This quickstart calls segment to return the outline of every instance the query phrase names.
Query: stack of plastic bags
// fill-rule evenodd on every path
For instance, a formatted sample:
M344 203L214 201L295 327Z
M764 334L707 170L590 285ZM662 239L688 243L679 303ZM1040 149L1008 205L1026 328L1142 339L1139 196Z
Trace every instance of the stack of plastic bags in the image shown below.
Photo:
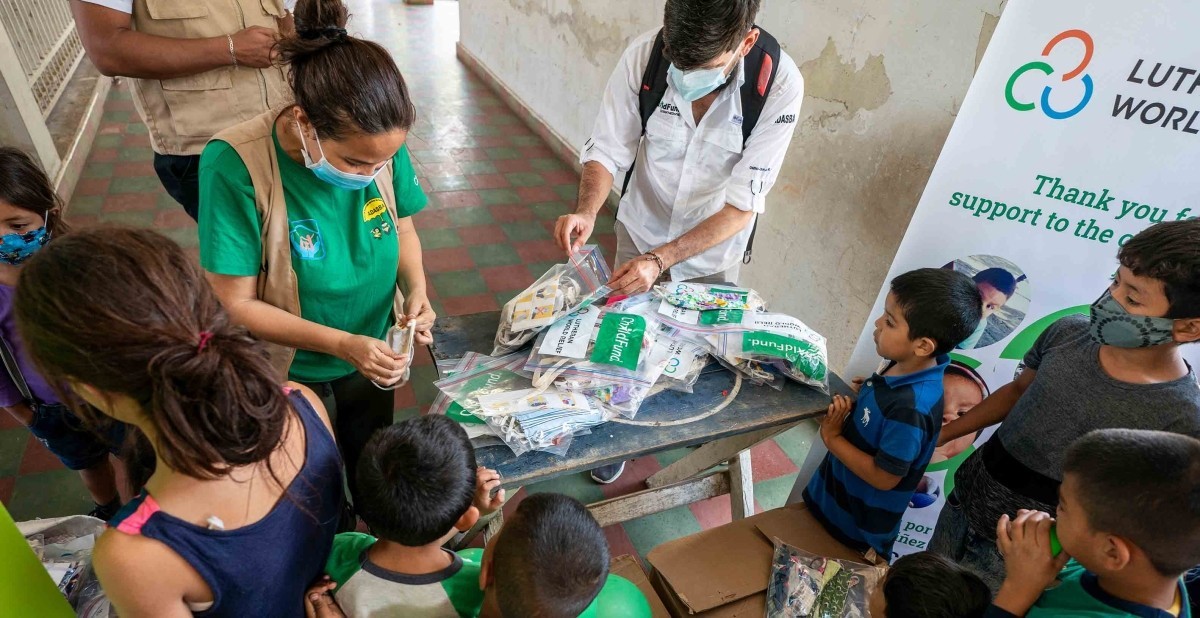
M827 391L827 364L824 338L790 316L766 313L764 300L754 290L701 284L673 283L643 294L600 302L607 294L608 269L597 246L586 246L567 263L555 265L533 284L504 305L491 357L472 352L457 360L439 362L439 372L445 377L435 384L441 391L430 412L446 414L463 424L472 438L496 435L518 455L534 450L564 455L572 438L614 418L634 418L646 399L665 389L690 393L712 356L753 382L781 388L785 377ZM520 351L532 340L531 350Z
M771 575L768 585L766 614L768 618L867 618L870 595L880 580L880 569L863 564L818 556L776 540Z

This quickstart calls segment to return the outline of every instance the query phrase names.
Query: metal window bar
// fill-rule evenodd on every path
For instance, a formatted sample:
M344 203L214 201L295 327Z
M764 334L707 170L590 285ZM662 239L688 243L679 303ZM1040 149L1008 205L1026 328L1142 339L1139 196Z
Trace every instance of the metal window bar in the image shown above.
M0 18L10 38L30 88L43 116L48 116L84 54L67 1L63 0L0 0Z

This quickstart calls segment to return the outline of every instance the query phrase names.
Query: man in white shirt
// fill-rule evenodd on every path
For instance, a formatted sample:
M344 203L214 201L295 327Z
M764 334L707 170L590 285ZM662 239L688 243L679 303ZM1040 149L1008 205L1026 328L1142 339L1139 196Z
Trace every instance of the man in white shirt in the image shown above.
M743 61L765 34L753 24L762 0L666 0L661 55L669 64L664 95L643 126L638 93L654 88L643 81L653 60L658 30L641 35L627 48L609 81L592 134L580 155L583 168L576 212L557 219L555 242L570 255L590 238L599 211L617 180L633 169L617 214L617 266L609 284L617 295L648 291L658 279L736 283L756 217L765 210L765 197L775 182L792 136L803 93L803 80L795 63L785 52L763 63L757 75L747 75L748 63ZM750 136L744 135L746 83L767 96ZM606 484L623 471L622 464L593 471L593 479Z
M71 6L79 35L89 58L103 75L129 77L135 105L146 127L154 150L154 168L167 192L182 205L193 220L197 219L199 158L204 145L218 131L290 102L292 97L283 68L273 65L274 46L280 31L293 29L290 10L295 0L71 0Z

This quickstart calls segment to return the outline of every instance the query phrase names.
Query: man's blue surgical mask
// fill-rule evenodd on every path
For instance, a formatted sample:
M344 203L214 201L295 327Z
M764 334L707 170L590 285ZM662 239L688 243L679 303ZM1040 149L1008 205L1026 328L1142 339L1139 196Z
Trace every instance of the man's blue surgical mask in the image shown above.
M671 84L680 94L682 98L689 102L693 102L707 95L723 85L730 77L727 72L733 64L715 68L703 68L686 71L679 70L672 62L668 70L668 78ZM732 63L740 60L740 56L735 53Z
M374 181L382 166L370 175L363 175L346 172L340 170L327 160L320 142L319 137L314 135L321 156L319 161L314 163L309 153L301 131L302 153L306 167L318 178L336 187L347 190L358 190L366 188Z
M28 259L49 241L50 235L48 229L44 226L34 230L22 233L12 233L0 236L0 262L12 265L19 265Z
M1090 336L1096 343L1122 348L1143 348L1156 346L1173 341L1173 332L1174 320L1169 318L1132 315L1106 290L1102 296L1090 306Z

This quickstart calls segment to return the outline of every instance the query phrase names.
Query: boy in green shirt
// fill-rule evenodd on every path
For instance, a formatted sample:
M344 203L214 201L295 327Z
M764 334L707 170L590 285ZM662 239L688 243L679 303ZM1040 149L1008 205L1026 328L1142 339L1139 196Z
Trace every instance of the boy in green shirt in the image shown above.
M1190 618L1188 595L1180 576L1200 562L1200 440L1175 433L1139 430L1108 429L1089 432L1067 450L1056 521L1044 512L1022 510L1012 522L1005 514L997 524L998 547L1005 560L1007 576L986 618L1085 616ZM1052 555L1052 527L1063 550L1057 557ZM1062 583L1050 588L1056 578Z
M410 419L377 432L365 448L357 472L360 494L359 514L378 538L355 532L337 534L326 568L329 580L308 592L309 609L317 616L402 616L418 618L476 617L482 602L479 560L474 555L459 555L441 547L458 532L469 530L481 516L500 508L505 497L502 489L491 498L490 491L501 483L497 472L476 467L474 452L464 429L444 415L429 415ZM335 603L323 595L332 587Z

